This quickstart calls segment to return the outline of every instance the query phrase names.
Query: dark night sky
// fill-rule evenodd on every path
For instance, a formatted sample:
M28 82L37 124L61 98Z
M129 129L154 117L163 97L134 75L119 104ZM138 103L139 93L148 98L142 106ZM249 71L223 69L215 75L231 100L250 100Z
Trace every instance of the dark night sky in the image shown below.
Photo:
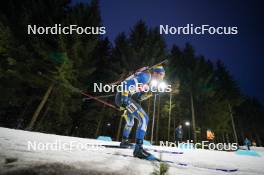
M256 97L264 103L264 84L263 80L264 72L264 63L263 52L261 53L264 49L262 41L264 29L263 19L264 16L262 11L263 7L261 1L254 0L246 2L235 0L224 0L220 1L204 0L199 1L195 0L157 0L153 1L149 0L131 0L127 1L121 0L101 0L100 5L103 24L106 28L107 32L106 36L113 42L118 33L123 32L128 32L135 23L140 19L144 20L148 26L154 27L164 23L173 26L184 26L189 23L190 24L200 25L207 24L215 26L238 26L239 34L237 35L186 35L167 35L165 38L169 47L174 43L182 48L186 42L190 42L195 48L196 54L203 55L214 62L220 58L226 65L234 77L238 82L243 92L248 95ZM73 0L73 2L89 2L89 0Z

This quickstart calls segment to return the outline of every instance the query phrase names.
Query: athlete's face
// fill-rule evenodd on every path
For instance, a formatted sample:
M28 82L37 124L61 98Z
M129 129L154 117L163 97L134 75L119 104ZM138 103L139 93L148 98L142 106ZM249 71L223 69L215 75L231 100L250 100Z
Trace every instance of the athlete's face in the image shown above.
M152 75L152 79L154 79L158 81L164 80L163 79L165 75L165 73L161 73L153 72Z

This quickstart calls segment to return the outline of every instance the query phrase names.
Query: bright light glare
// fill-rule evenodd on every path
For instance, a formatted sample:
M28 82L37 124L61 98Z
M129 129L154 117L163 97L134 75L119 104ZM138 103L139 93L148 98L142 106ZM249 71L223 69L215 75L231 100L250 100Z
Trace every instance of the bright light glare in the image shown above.
M163 91L166 89L167 85L165 82L161 82L158 87L159 87L160 90Z
M152 80L151 82L151 86L157 87L156 86L158 85L158 81L156 80Z
M190 122L186 121L188 122L185 122L185 125L188 126L190 125Z

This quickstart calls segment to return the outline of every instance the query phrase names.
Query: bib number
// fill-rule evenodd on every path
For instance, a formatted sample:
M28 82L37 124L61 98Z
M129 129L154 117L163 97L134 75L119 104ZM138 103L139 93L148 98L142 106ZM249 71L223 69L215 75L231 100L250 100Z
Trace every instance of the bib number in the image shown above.
M127 106L126 107L127 110L131 113L135 112L137 109L136 105L132 103Z

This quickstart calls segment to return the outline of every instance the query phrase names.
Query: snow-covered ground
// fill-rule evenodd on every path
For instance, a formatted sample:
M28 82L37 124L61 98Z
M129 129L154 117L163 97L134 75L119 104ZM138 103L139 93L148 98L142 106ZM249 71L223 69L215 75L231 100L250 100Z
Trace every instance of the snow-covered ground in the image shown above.
M123 149L107 148L101 147L85 149L84 146L81 150L81 145L96 144L118 144L118 142L109 142L90 139L79 138L32 132L4 128L0 128L0 174L43 174L104 174L151 174L155 167L154 163L149 161L139 159L129 156L125 157L114 154L132 155L132 149ZM180 151L184 154L176 154L162 153L162 159L172 161L176 163L169 163L169 174L186 175L198 174L207 175L221 174L242 175L264 175L264 160L263 156L259 157L238 155L234 152L214 151L198 149L183 149L152 146L151 148L174 151ZM213 170L215 168L238 168L237 172L225 172ZM29 143L39 145L39 148L43 148L43 145L46 145L48 150L32 150L33 146L29 148ZM64 145L66 149L59 149L55 150L54 144L61 146ZM262 156L264 152L264 148L257 148L257 152ZM177 163L187 163L189 166L182 166ZM161 153L151 152L158 157ZM71 143L73 147L79 144L79 148L75 147L70 148Z

